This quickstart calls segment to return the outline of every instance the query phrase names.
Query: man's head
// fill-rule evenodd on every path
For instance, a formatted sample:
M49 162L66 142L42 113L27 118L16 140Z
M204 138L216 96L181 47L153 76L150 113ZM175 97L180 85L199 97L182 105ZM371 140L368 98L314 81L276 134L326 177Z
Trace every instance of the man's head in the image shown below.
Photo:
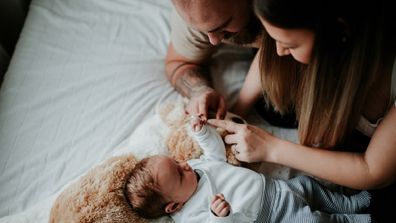
M261 31L261 26L259 21L254 15L252 8L252 0L231 0L227 1L221 0L172 0L178 13L189 26L194 29L205 33L208 37L211 44L216 45L220 43L224 39L237 44L249 44L254 42Z
M141 216L147 218L155 218L169 214L180 210L196 190L197 186L197 177L195 173L187 163L178 163L173 159L167 156L153 156L144 159L138 163L132 172L126 186L126 195L131 204L133 209Z

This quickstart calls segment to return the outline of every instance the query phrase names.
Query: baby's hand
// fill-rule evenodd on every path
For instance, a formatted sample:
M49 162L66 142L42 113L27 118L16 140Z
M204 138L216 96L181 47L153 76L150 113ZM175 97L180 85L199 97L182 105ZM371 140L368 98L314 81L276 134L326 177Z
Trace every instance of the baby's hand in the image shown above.
M206 119L201 116L191 116L191 122L190 120L192 130L196 132L200 130L201 130L202 126L204 125L206 121L205 121Z
M228 215L230 211L230 206L228 202L225 199L223 194L216 194L212 200L211 205L211 210L215 215L219 217L223 217L228 216Z

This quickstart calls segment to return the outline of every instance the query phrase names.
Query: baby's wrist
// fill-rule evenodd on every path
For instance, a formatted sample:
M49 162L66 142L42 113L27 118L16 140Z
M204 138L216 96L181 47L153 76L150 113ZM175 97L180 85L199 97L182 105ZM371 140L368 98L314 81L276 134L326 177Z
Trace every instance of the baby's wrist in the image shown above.
M229 216L230 212L229 210L224 216L220 216L217 214L211 209L211 212L214 216L219 217L225 217Z
M207 131L207 128L205 124L202 124L199 129L194 129L195 126L190 126L190 130L192 134L196 137L200 137L205 135Z

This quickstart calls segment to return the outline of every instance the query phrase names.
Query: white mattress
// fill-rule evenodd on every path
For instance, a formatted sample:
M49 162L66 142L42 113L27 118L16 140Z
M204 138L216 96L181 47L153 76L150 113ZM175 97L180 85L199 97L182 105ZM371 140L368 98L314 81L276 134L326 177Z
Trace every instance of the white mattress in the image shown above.
M156 108L163 103L180 99L179 95L174 91L165 78L163 61L165 56L170 30L168 19L171 8L170 1L158 0L32 0L29 13L23 30L0 91L0 222L47 222L52 201L63 187L107 158L117 149L127 145L133 150L133 145L127 140L134 136L134 130L143 123L149 123L152 128ZM225 94L229 104L233 103L248 67L250 58L248 51L237 51L232 48L225 48L218 54L212 68L216 87ZM285 138L296 139L295 131L276 129L271 132ZM257 117L253 115L253 122L260 123Z

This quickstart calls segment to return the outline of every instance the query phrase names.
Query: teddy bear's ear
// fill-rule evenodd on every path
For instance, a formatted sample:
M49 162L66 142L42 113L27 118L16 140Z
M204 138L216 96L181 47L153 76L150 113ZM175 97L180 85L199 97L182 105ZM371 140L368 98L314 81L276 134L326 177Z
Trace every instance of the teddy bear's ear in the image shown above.
M187 99L183 99L178 101L168 103L161 106L158 111L159 116L164 123L168 126L171 127L178 126L182 125L185 121L186 116L185 111L185 107L188 102L188 100Z
M168 103L163 105L162 105L157 112L160 118L164 123L168 125L172 123L171 122L170 117L169 117L171 113L174 109L175 108L175 104L173 103Z
M88 222L117 223L147 223L148 221L140 217L133 212L124 195L123 191L130 172L134 167L137 161L132 155L125 155L111 158L90 171L76 182L72 184L61 193L52 206L49 223L63 223L74 222L83 223Z

